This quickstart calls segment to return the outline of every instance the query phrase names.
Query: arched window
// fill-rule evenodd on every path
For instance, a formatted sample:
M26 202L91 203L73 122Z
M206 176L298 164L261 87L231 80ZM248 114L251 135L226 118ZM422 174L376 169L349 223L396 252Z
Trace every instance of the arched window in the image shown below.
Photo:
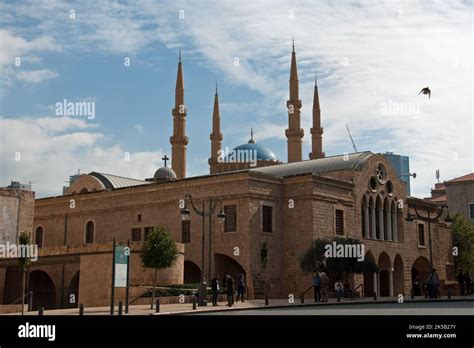
M385 240L392 240L391 221L391 210L390 203L387 197L385 197L384 201L383 220L384 224L383 222Z
M397 205L396 200L395 198L392 202L391 211L391 222L392 236L392 240L394 241L398 241L398 223Z
M366 197L365 194L362 200L361 213L361 218L362 236L366 238L370 238L370 233L369 229L370 225L369 214L369 207L367 199L367 195Z
M375 202L372 196L369 199L369 223L370 221L369 230L369 238L375 239L376 237L376 217Z
M85 238L85 243L94 243L95 231L95 227L93 222L92 221L88 221L86 225Z
M376 239L384 239L383 222L383 204L380 196L377 196L375 207L376 213L375 223L376 231Z
M43 247L43 240L44 236L43 229L41 226L38 226L35 231L35 243L38 247L39 248Z

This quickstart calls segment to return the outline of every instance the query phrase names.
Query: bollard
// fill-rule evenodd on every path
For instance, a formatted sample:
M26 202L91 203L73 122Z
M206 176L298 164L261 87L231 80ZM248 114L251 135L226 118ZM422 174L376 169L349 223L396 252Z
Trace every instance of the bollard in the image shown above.
M84 315L84 304L80 304L79 309L79 315L82 316Z
M268 294L265 294L265 305L269 305L269 303Z
M38 315L41 316L45 315L44 314L44 307L39 307L38 311Z
M301 304L304 304L304 295L302 295L301 298Z
M413 300L415 298L414 294L414 290L412 287L411 292L411 299Z
M377 299L377 294L375 291L373 294L374 301L378 300Z
M447 289L447 293L448 299L451 299L451 287L448 287Z
M192 301L192 306L193 304L192 309L195 310L196 310L196 303L197 301L196 296L193 296Z
M160 311L160 303L159 299L156 299L156 313L159 313Z
M118 315L121 316L122 314L123 306L122 301L119 301L118 308Z

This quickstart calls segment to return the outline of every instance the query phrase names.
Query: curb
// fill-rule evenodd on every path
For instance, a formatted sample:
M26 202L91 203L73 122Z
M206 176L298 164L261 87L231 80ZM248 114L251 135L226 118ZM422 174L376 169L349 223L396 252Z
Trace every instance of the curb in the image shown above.
M169 315L192 314L201 314L222 312L231 311L260 310L268 309L287 308L328 306L351 305L380 304L389 304L398 303L397 298L392 300L373 301L343 302L319 303L292 304L260 306L256 305L252 307L240 308L217 309L203 310L191 310L175 312L152 313L149 315ZM416 299L412 300L410 299L403 302L405 303L425 303L448 302L474 302L474 298L458 299Z

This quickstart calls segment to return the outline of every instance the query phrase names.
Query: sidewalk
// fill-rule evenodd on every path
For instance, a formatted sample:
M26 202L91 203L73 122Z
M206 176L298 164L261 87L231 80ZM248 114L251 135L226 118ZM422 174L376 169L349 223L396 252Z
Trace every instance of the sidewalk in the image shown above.
M372 298L341 299L340 303L334 298L330 298L328 302L320 303L315 303L308 298L303 305L298 298L294 303L289 303L288 299L270 299L267 307L263 299L235 303L233 307L227 307L225 302L220 302L218 307L210 305L202 307L197 306L196 310L192 310L192 303L178 304L164 304L160 306L160 313L156 313L155 309L150 309L150 305L134 305L130 306L128 315L156 315L187 314L220 311L235 311L249 309L278 308L301 306L331 306L346 305L350 304L355 305L361 304L388 303L393 303L398 302L398 298L394 297L381 297L376 301ZM425 299L421 295L412 300L408 297L403 300L407 303L428 302L443 302L474 301L474 296L452 296L451 300L446 297L439 299ZM110 307L86 307L84 311L84 315L110 315ZM76 308L68 309L45 310L43 315L78 315L80 309ZM37 311L33 312L26 312L25 315L38 315ZM114 315L118 315L118 306L115 307ZM21 313L11 313L6 315L21 315ZM125 316L125 306L123 306L123 313Z

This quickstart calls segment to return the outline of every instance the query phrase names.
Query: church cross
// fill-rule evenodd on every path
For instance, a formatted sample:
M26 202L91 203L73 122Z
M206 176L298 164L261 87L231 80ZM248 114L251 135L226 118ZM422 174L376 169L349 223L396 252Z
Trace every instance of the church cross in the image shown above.
M166 153L163 158L162 156L162 160L164 161L164 166L167 167L167 162L169 159L169 157L167 157Z

